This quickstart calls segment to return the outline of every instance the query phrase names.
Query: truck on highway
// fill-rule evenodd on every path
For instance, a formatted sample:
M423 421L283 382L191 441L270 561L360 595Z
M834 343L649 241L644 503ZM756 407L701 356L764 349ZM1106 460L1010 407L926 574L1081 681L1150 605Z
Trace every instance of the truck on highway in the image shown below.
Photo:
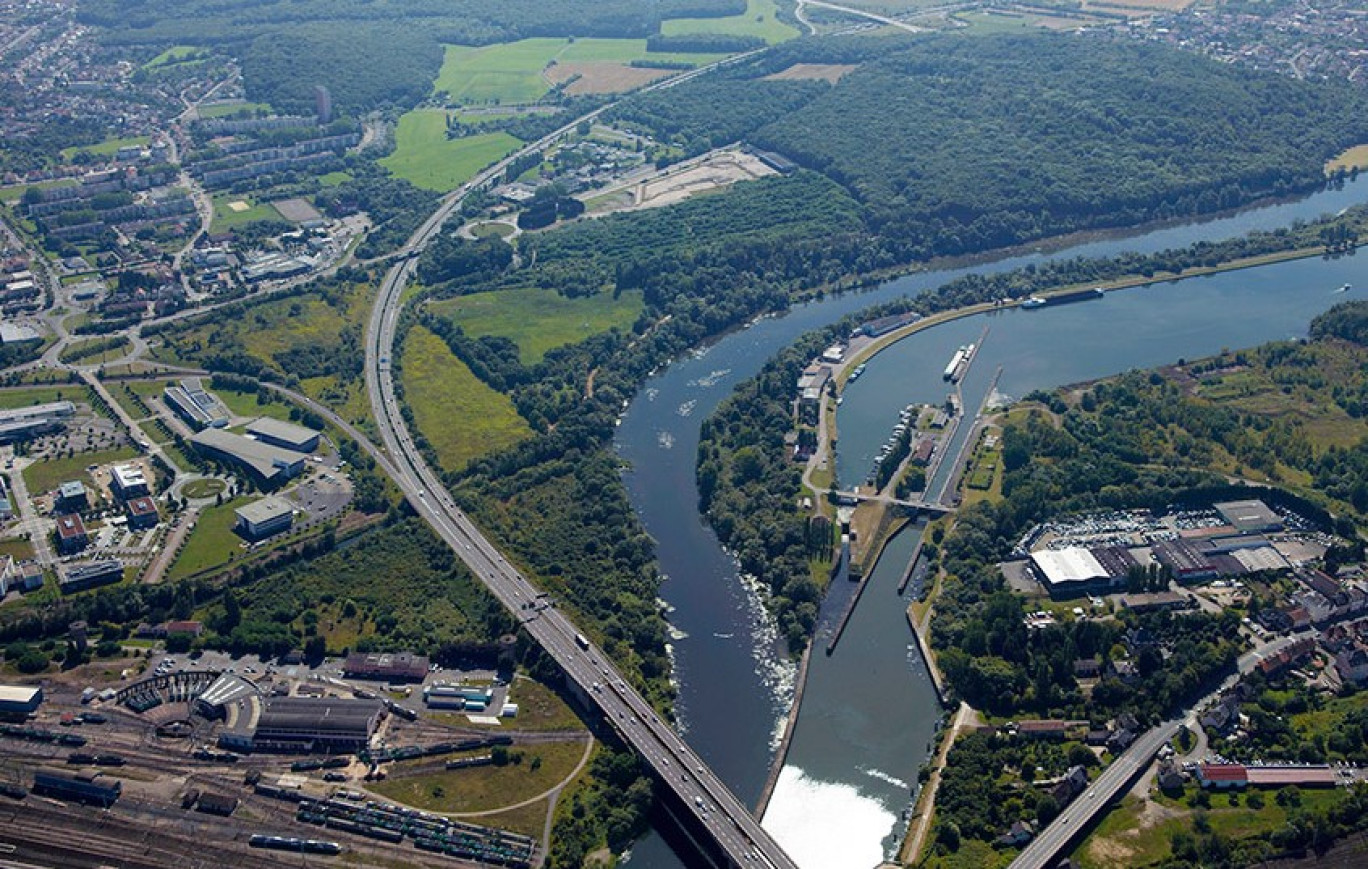
M582 649L589 649L589 643L587 639L583 634L577 633L575 636L575 643Z

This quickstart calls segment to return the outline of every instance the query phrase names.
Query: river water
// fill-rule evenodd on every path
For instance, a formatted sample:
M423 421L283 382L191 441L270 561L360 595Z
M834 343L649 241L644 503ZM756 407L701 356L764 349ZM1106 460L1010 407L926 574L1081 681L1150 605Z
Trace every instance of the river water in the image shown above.
M656 542L675 639L672 644L681 728L694 748L746 804L760 796L792 700L795 672L761 606L698 513L694 469L700 424L737 384L798 336L872 304L920 293L970 272L995 272L1057 257L1112 255L1126 250L1149 252L1286 225L1368 200L1368 181L1232 216L960 269L910 275L863 293L826 298L726 336L705 350L682 359L651 379L627 409L618 432L616 447L631 469L623 475L634 507ZM954 349L989 333L962 385L965 406L972 415L999 365L1003 367L999 390L1015 398L1033 390L1303 334L1310 319L1338 301L1368 292L1368 260L1361 256L1333 260L1311 259L1110 294L1105 299L1031 311L1014 310L958 320L924 331L882 352L848 391L840 413L839 468L843 484L861 481L905 403L942 401L948 389L940 374ZM763 822L804 869L869 869L896 848L916 777L940 711L895 589L919 532L913 528L890 543L834 656L826 657L824 640L814 646L803 702L786 762ZM634 846L630 864L650 869L687 865L653 833ZM821 630L827 630L851 594L851 583L838 583L824 602ZM1332 291L1348 281L1359 288L1343 297Z

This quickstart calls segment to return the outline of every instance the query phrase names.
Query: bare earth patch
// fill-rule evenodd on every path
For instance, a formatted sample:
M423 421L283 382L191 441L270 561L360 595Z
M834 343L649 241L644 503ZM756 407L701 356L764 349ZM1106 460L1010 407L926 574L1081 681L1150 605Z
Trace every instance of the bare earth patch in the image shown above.
M779 72L766 77L767 80L824 80L834 84L840 80L846 74L856 69L856 65L830 64L817 64L797 63Z
M546 70L545 77L553 86L579 76L564 89L569 95L580 95L618 93L630 90L671 74L672 70L633 67L624 64L607 62L565 62L555 64Z
M241 200L238 200L227 203L227 207L232 211L240 213L249 210L251 206L246 202Z
M309 202L301 198L292 198L273 202L272 206L287 220L297 223L314 220L321 220L322 216Z

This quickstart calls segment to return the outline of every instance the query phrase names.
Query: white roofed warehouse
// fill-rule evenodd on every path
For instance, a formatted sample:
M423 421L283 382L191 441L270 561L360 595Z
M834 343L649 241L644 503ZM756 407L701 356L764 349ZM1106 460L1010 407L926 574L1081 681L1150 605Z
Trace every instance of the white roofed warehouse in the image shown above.
M0 685L0 717L13 718L23 718L37 711L43 700L43 693L41 687L24 685Z
M1041 550L1031 553L1030 559L1033 572L1053 597L1072 597L1108 588L1125 580L1125 574L1116 575L1123 564L1112 565L1110 570L1090 549L1082 547L1069 547L1056 550Z

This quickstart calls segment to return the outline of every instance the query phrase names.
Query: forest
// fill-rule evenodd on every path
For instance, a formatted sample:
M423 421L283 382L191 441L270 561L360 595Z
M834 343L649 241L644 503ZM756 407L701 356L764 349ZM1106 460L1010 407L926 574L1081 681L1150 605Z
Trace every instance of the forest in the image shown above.
M617 108L616 115L696 154L710 144L738 139L774 151L841 184L859 201L872 238L865 258L887 265L988 249L1083 229L1208 213L1263 197L1314 188L1322 182L1325 160L1368 137L1364 93L1344 83L1308 83L1237 68L1157 45L1058 34L875 40L806 42L780 46L749 63L672 89L668 96L648 95ZM771 81L763 77L796 62L860 64L836 83Z
M587 4L564 0L511 0L494 4L468 0L251 0L226 6L214 0L198 0L173 4L145 0L94 0L80 5L78 20L102 28L105 44L146 47L149 58L170 45L215 46L240 56L248 98L286 112L312 109L314 85L328 86L338 111L355 114L382 107L409 107L427 95L441 65L444 44L485 44L537 36L647 37L658 32L661 18L735 15L745 11L745 0L608 0Z

